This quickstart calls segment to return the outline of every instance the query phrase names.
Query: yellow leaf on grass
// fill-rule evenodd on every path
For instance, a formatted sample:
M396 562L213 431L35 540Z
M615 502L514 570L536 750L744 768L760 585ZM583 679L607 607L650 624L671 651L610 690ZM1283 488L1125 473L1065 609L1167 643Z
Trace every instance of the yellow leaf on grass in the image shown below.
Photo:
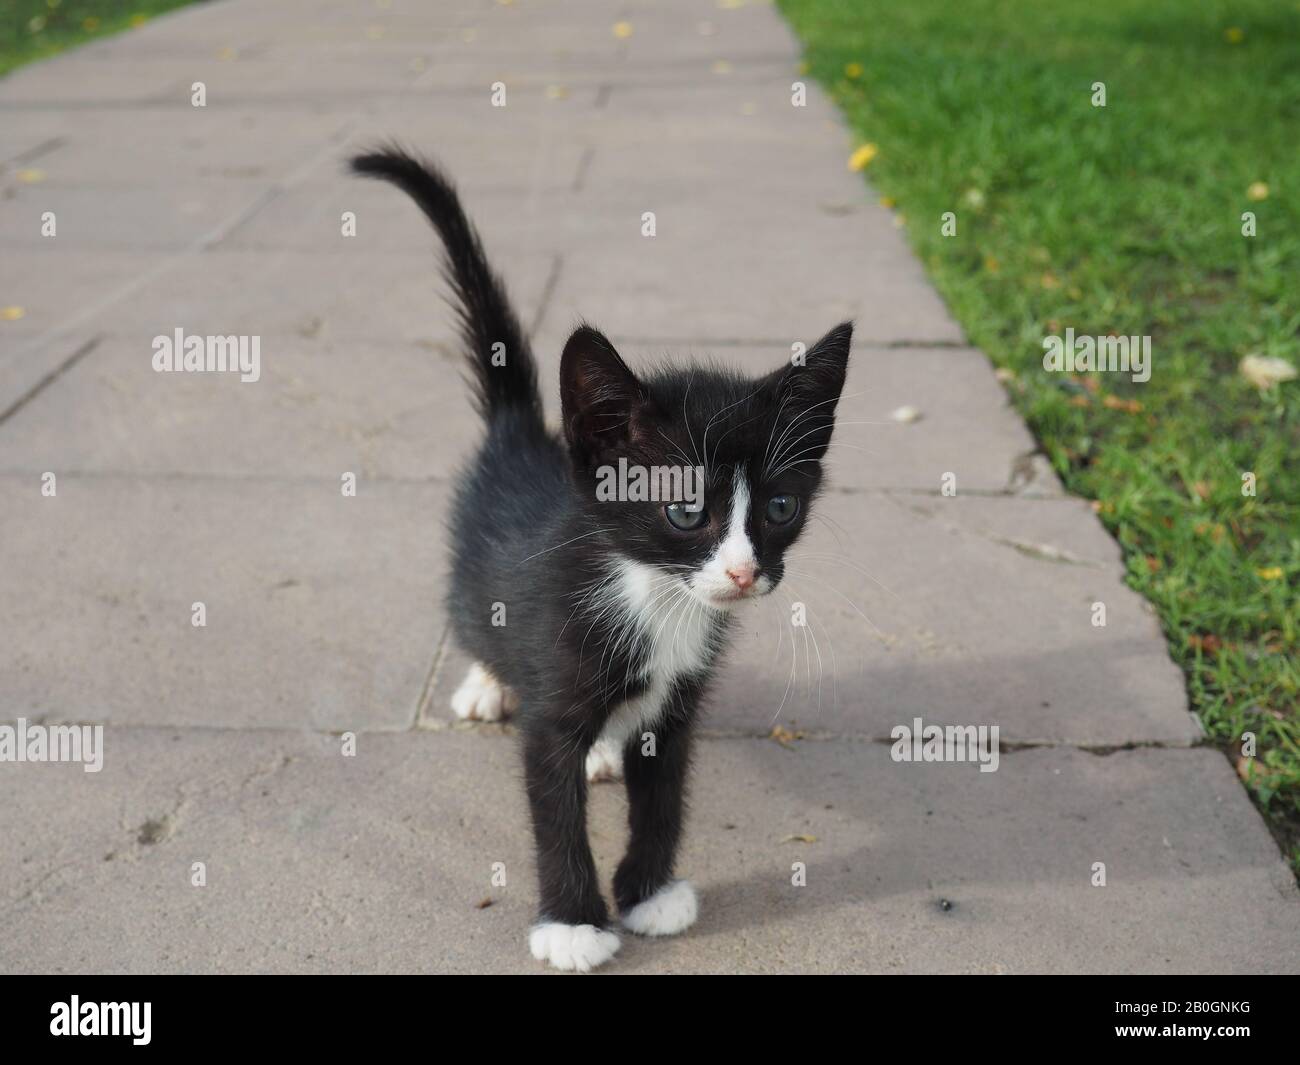
M862 64L855 62L850 62L845 67L845 76L851 79L857 79L861 77L864 71Z
M1254 182L1247 188L1247 198L1253 201L1262 201L1268 198L1270 191L1269 186L1263 182Z
M1227 42L1231 44L1240 44L1244 39L1244 31L1238 27L1229 27L1224 30L1224 37Z
M861 171L878 155L879 149L875 143L865 143L855 150L848 160L848 168L853 171Z
M1257 575L1265 580L1277 580L1282 578L1284 574L1282 567L1271 567L1261 568L1256 570Z

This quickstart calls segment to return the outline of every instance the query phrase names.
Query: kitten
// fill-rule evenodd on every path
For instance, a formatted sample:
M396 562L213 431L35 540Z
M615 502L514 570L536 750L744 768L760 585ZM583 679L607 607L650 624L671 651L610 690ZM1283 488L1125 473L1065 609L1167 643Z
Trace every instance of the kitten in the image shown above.
M457 716L491 721L517 709L540 883L539 917L528 938L533 956L561 969L591 970L619 950L585 832L588 776L623 775L628 795L630 841L613 880L614 897L624 929L650 936L680 933L697 918L696 895L688 881L673 879L693 727L724 643L732 609L775 588L782 578L784 553L800 535L818 490L849 356L852 324L839 324L797 361L754 379L727 370L699 366L634 374L603 334L585 324L574 330L563 350L560 374L563 435L546 429L530 346L450 182L438 169L395 148L353 158L353 172L391 182L413 197L439 234L486 437L457 483L451 521L453 564L447 605L456 640L477 661L451 701ZM622 458L628 468L703 469L703 506L694 500L604 500L600 485Z

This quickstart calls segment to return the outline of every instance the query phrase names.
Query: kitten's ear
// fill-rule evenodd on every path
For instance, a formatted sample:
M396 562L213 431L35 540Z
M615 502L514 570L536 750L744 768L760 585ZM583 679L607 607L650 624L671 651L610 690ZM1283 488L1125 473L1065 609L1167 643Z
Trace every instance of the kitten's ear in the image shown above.
M834 424L835 411L845 382L853 328L852 322L843 322L832 329L806 353L801 364L790 365L774 374L774 387L781 420L785 422L798 421L804 431L800 442L801 459L820 460L829 446Z
M572 333L563 350L560 373L561 401L565 436L575 463L581 467L598 465L602 458L630 451L648 431L651 415L650 402L640 383L605 336L595 329L584 325Z
M784 395L790 396L796 407L807 407L813 404L824 404L819 410L826 409L832 416L845 381L853 329L852 321L841 323L829 331L805 354L802 365L791 365L784 370L778 387Z

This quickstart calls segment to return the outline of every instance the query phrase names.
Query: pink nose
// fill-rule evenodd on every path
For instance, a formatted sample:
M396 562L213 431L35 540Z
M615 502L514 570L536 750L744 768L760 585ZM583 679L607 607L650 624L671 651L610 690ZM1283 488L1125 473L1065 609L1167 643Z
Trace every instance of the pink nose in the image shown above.
M743 592L750 588L755 582L755 568L751 566L743 566L726 570L727 574L740 591Z

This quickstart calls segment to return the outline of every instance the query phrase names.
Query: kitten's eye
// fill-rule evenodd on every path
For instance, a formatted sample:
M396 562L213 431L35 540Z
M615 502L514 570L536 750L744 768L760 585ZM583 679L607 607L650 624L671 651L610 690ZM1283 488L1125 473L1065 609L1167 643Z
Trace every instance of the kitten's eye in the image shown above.
M767 506L766 516L768 521L774 524L786 524L793 520L799 511L799 500L797 496L783 494L772 497Z
M689 509L684 503L673 503L665 507L665 515L672 526L682 531L693 531L703 526L707 519L706 511L702 506L697 509Z

